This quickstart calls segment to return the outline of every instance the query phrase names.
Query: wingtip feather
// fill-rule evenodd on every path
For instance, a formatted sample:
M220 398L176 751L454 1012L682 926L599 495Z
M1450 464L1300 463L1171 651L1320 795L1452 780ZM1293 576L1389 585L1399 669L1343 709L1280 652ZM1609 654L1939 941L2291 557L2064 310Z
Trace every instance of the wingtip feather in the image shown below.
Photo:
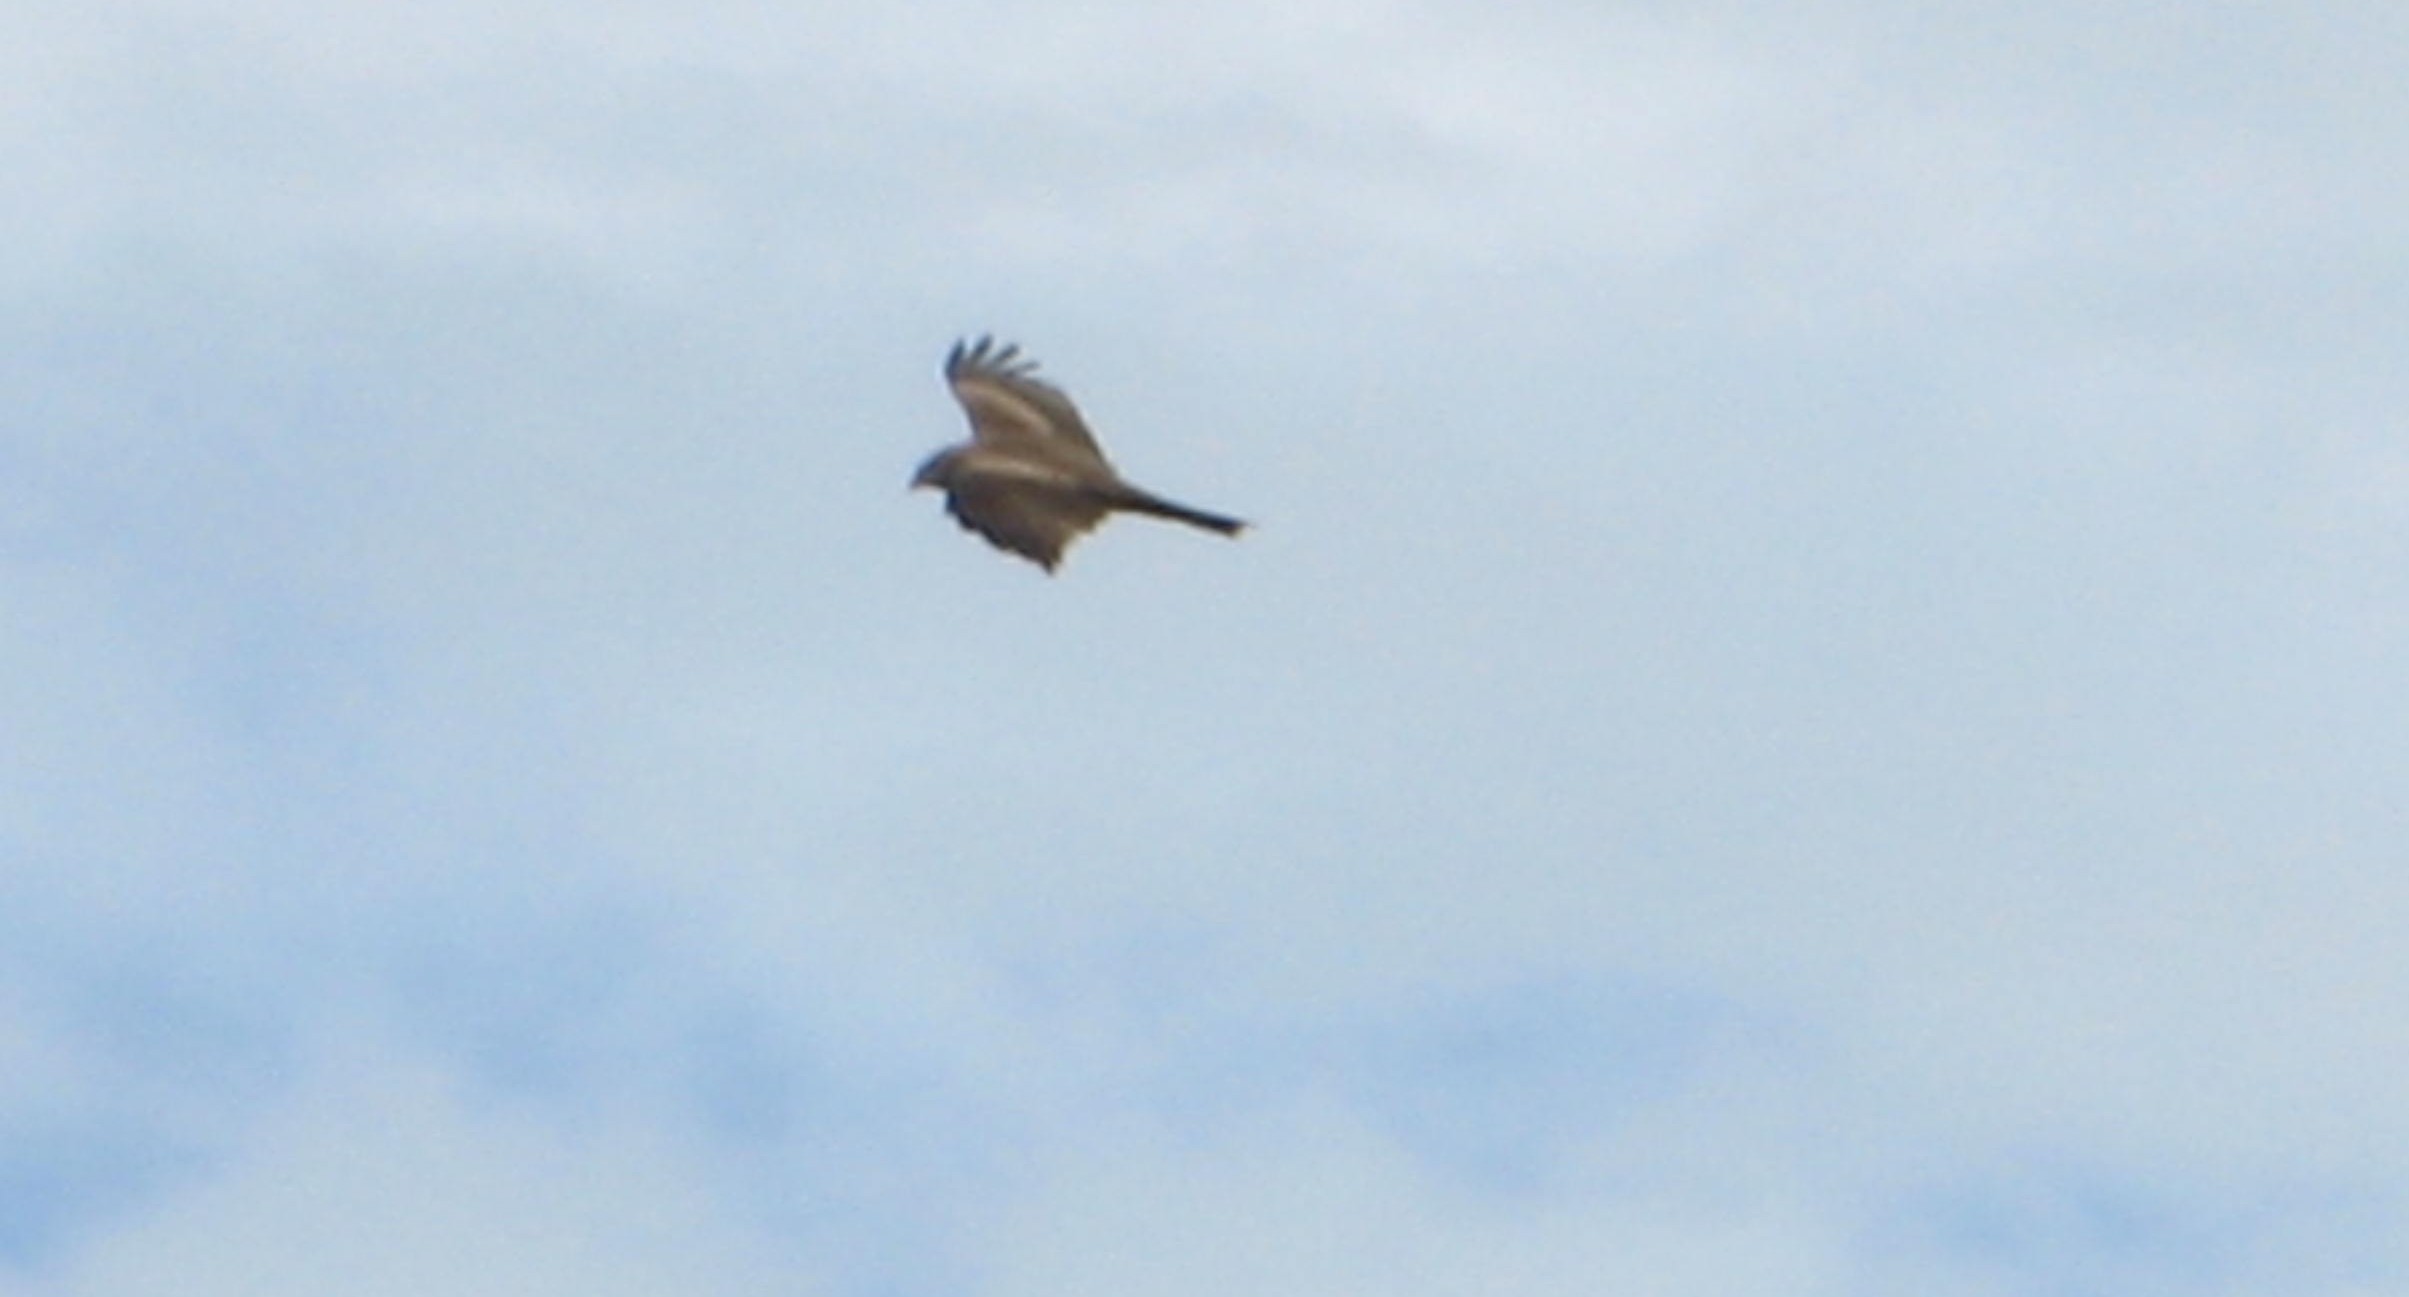
M1009 378L1030 378L1037 367L1036 362L1024 356L1020 344L1008 342L999 345L992 334L981 334L975 339L957 340L947 354L944 371L948 381L957 381L968 374L983 373Z

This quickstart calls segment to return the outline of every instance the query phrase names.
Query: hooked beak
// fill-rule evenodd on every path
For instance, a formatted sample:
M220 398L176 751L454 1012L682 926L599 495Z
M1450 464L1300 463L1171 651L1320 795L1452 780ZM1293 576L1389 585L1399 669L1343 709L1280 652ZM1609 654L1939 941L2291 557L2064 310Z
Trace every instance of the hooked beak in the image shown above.
M925 488L934 488L942 486L942 474L941 469L947 456L941 452L922 463L916 470L907 490L915 490Z

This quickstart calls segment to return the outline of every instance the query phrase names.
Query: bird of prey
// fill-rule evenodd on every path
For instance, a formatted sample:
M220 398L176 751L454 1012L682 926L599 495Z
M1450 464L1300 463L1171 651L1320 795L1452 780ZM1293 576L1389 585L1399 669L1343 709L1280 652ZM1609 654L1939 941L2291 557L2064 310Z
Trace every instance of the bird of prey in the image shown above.
M1036 363L1022 357L1017 345L996 346L990 336L973 343L957 342L946 357L943 374L971 423L970 440L938 451L919 467L911 485L945 491L947 509L961 524L1003 550L1026 557L1052 574L1068 545L1116 511L1151 515L1234 536L1246 523L1163 499L1122 480L1068 398L1059 388L1035 376Z

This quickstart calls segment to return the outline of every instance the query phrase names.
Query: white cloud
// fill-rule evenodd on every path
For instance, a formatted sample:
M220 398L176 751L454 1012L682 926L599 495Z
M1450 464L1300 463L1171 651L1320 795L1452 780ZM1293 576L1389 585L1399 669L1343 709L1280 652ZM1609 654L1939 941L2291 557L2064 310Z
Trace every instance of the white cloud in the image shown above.
M992 1241L999 1293L1307 1294L1366 1287L1406 1294L1500 1291L1539 1294L1595 1293L1601 1284L1661 1294L1724 1293L1813 1294L1839 1291L1832 1224L1802 1202L1752 1196L1619 1198L1614 1196L1503 1204L1485 1196L1467 1197L1428 1176L1345 1110L1308 1103L1281 1110L1233 1141L1203 1145L1168 1143L1141 1131L1109 1130L1046 1161L1039 1191L1009 1206L980 1229Z
M625 1114L532 1112L476 1098L451 1074L422 1057L371 1046L319 1060L283 1107L256 1125L239 1153L90 1248L14 1282L11 1297L106 1297L166 1291L258 1297L283 1293L425 1294L616 1293L814 1291L817 1286L740 1222L691 1153Z

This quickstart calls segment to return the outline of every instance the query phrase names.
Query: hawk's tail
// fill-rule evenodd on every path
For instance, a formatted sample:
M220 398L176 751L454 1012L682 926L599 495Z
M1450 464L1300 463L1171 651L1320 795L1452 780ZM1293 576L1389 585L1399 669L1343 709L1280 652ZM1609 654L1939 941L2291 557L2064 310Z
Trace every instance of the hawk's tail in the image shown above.
M1225 535L1238 535L1248 524L1244 521L1179 504L1132 487L1124 488L1111 502L1119 508L1177 521Z

